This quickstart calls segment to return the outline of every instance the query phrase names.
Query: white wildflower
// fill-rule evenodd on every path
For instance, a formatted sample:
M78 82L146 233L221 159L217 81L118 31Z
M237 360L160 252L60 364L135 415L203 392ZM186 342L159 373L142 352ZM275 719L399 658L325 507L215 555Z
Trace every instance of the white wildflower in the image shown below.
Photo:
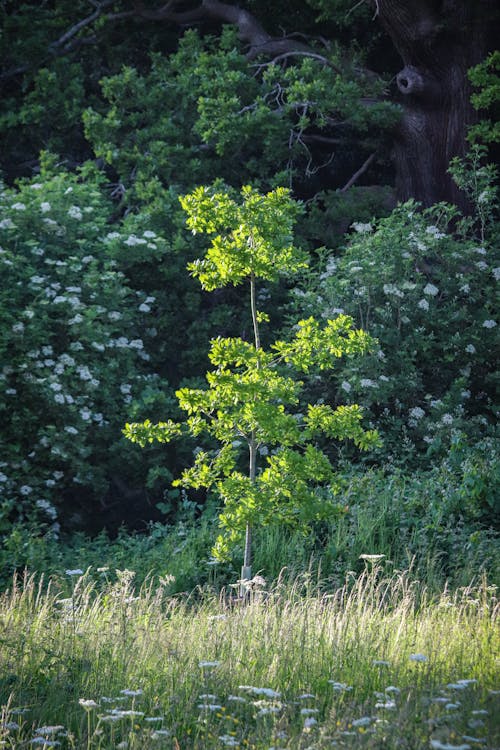
M132 234L123 243L129 246L133 246L147 244L146 240L142 238L138 238L136 235Z
M81 220L83 217L83 215L81 210L78 206L74 205L69 208L68 212L68 216L77 220Z
M14 210L20 211L24 211L26 210L26 206L24 203L20 202L15 202L17 203L12 204L11 208Z
M333 689L338 692L346 691L350 691L353 689L352 686L348 686L347 684L338 682L332 680L328 680L328 684L329 682L331 684Z
M246 691L251 693L255 695L262 695L266 697L272 699L281 697L281 693L270 688L264 688L245 685L239 685L238 689Z
M352 726L355 727L364 727L369 726L372 722L373 721L372 717L366 716L364 717L359 718L361 719L353 720L352 722Z
M70 576L70 577L83 575L83 570L81 569L69 569L65 570L66 575Z
M414 419L418 420L424 417L425 413L423 409L419 407L414 407L409 411L409 415Z
M451 425L453 422L453 418L451 414L447 413L446 413L442 416L441 421L442 423L446 425Z
M434 285L430 283L429 283L423 288L423 293L429 296L435 296L439 293L439 289Z
M440 232L438 228L435 225L431 225L426 228L426 233L432 236L436 239L440 239L445 237L446 236L444 233Z
M352 388L351 384L347 381L343 381L341 385L341 388L348 393L352 390Z
M316 719L313 717L307 717L304 722L304 730L307 731L311 729L313 727L318 723Z
M80 698L79 701L79 705L81 705L84 709L88 710L99 707L98 703L91 699L86 699Z
M421 299L418 303L418 308L423 309L421 310L428 311L429 309L429 304L427 300L425 299Z
M420 653L409 654L409 659L410 661L419 662L426 662L428 661L428 657Z
M495 320L490 319L483 321L482 327L489 329L495 328L497 324Z
M139 307L138 309L139 311L144 313L148 313L151 311L151 307L147 304L146 303L142 303Z
M141 689L124 689L120 691L121 694L126 696L135 697L142 695L143 695L143 690Z
M42 213L45 213L51 210L51 204L48 202L42 202L40 205L40 209Z
M362 234L371 232L373 228L371 223L352 222L351 226L355 231Z

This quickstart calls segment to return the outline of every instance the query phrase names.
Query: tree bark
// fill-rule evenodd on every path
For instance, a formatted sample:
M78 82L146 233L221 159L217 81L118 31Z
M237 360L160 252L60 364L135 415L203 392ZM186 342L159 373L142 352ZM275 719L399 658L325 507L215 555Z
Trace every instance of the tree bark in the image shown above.
M465 155L467 144L467 128L478 118L470 103L470 88L467 75L468 69L482 61L493 47L492 29L498 14L495 3L490 0L419 0L373 0L379 20L402 58L403 66L396 78L399 99L403 107L403 116L397 131L393 154L396 171L396 190L400 200L414 198L428 206L440 201L449 201L467 210L467 201L447 172L451 158Z

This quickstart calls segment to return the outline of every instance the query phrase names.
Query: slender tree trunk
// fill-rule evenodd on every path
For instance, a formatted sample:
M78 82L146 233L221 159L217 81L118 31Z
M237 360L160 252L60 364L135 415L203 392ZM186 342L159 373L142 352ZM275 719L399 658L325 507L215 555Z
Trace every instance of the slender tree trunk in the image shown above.
M241 577L240 596L245 597L248 592L244 582L252 579L252 551L251 547L252 543L252 529L250 523L246 524L244 558L241 573ZM257 316L256 299L255 278L252 272L250 279L251 305L251 310L254 335L254 344L257 352L260 348L260 337ZM249 477L251 484L254 484L256 476L257 445L255 431L252 431L249 442Z
M399 200L414 198L427 206L445 200L467 209L466 197L458 190L447 172L451 158L464 155L467 147L467 127L476 120L476 114L470 103L470 88L467 75L468 69L483 60L492 46L491 26L496 14L495 5L491 0L419 0L377 0L375 4L380 22L391 38L403 61L403 67L395 79L404 113L396 138L393 154L396 170L396 186Z

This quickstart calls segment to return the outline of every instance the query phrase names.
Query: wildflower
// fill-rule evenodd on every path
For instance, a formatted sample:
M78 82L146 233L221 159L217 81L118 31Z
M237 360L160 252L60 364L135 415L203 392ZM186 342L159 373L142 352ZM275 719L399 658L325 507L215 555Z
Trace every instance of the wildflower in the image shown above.
M244 685L239 685L238 689L253 693L255 695L262 695L268 698L279 698L281 695L281 693L269 688L262 688Z
M429 304L427 300L425 299L421 299L418 303L417 307L425 311L428 311L429 309Z
M392 710L396 708L396 702L392 700L387 700L389 701L382 702L378 702L375 704L375 708L383 709Z
M411 654L409 655L409 659L410 661L419 662L426 662L428 661L428 657L420 653L414 653L416 654Z
M500 280L500 267L497 267L492 269L492 274L495 280Z
M29 495L33 491L31 486L26 485L22 485L20 489L20 493L25 496Z
M345 691L350 691L353 689L352 686L349 686L343 683L332 681L334 680L328 680L328 681L332 686L334 690L338 692Z
M435 225L431 225L426 228L426 233L431 235L432 236L436 239L440 239L445 237L446 236L444 233L440 232L438 228Z
M471 746L468 744L454 745L447 743L443 743L438 740L430 739L430 745L433 750L470 750Z
M8 218L5 219L0 221L0 229L5 229L14 228L14 223Z
M198 704L198 709L203 710L214 711L222 709L222 705L213 703L201 703L203 704Z
M83 570L79 569L68 569L65 571L66 575L71 576L83 575Z
M42 510L44 510L51 519L57 518L57 511L55 507L45 499L38 499L36 502L36 506Z
M309 693L305 693L300 695L297 697L301 700L310 699L314 699L317 697L313 694Z
M116 722L124 718L120 715L116 714L109 714L107 715L103 715L99 717L100 721L112 723L112 722Z
M352 722L352 726L355 727L364 727L369 726L372 722L373 721L372 717L366 716L353 721Z
M352 387L349 382L345 381L343 381L341 385L341 388L348 393L352 390Z
M48 740L47 738L40 736L35 736L30 742L31 745L43 745L43 749L47 748L60 746L61 742L54 740Z
M78 206L74 205L69 208L68 212L68 216L77 220L81 220L83 217L81 210Z
M310 708L303 708L300 710L300 714L306 716L316 714L319 712L318 709Z
M495 320L488 319L483 322L482 327L489 329L495 328L497 324Z
M369 562L377 562L381 560L385 557L385 554L361 554L358 558Z
M245 703L247 702L246 699L240 696L237 696L229 695L227 699L229 701L234 702Z
M21 211L25 211L26 210L26 206L24 203L20 202L15 202L17 203L12 204L11 208L15 210Z
M441 421L442 423L446 425L451 425L453 422L453 416L448 413L446 413L442 416Z
M235 738L230 735L223 735L218 738L226 747L239 747L239 741Z
M39 735L52 736L57 734L62 731L64 731L65 727L61 725L49 725L43 726L38 728L34 730L34 733Z
M474 684L478 684L476 679L462 679L460 680L459 680L455 683L449 683L446 688L453 689L460 689L458 690L464 689L470 685Z
M139 238L136 235L132 234L123 243L129 246L134 246L138 245L147 244L147 242L145 239Z
M365 388L372 387L377 387L377 383L371 379L367 378L362 378L360 381L360 385Z
M127 696L135 697L139 696L143 694L143 690L141 689L132 690L130 689L125 689L120 691L121 694Z
M318 723L316 719L313 717L307 717L304 722L304 731L308 731Z
M23 333L25 328L24 323L20 322L16 323L17 324L12 325L12 331L15 333Z
M413 418L417 420L422 419L425 415L425 413L423 409L419 407L414 407L409 411L409 415Z
M371 232L373 227L371 223L367 223L355 222L351 224L351 226L357 233L361 233L362 234Z
M80 698L79 701L79 705L80 705L86 710L91 710L91 709L99 707L98 703L91 699L86 699Z
M51 204L48 202L42 202L40 205L40 209L42 213L43 213L47 212L51 210Z
M373 660L372 663L373 666L390 666L390 662L385 660Z
M429 283L423 288L423 293L429 296L435 296L438 294L439 290L436 286L430 283Z
M204 668L215 668L219 666L220 665L220 661L207 661L203 660L199 662L198 666L203 669Z
M131 709L126 710L124 709L113 709L111 713L120 717L126 717L139 718L144 716L144 712L139 711Z

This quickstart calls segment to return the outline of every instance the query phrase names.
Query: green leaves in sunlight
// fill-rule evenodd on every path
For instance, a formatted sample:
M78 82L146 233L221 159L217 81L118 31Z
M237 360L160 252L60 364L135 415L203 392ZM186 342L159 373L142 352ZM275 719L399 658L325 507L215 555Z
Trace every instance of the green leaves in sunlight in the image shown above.
M181 204L188 215L187 226L195 233L202 233L211 236L211 244L204 258L193 261L187 266L192 275L198 278L203 288L209 291L231 284L238 285L252 274L256 277L274 281L280 273L291 273L307 266L306 255L293 246L293 226L297 217L301 212L301 206L290 197L290 191L284 188L278 188L264 195L248 186L241 189L242 202L238 203L228 194L204 187L199 187L190 194L180 198Z
M307 266L307 257L293 245L293 224L301 208L282 187L263 196L250 187L243 187L239 202L232 194L211 188L200 187L180 200L188 216L187 224L192 231L209 235L211 243L205 255L187 266L207 291L247 281L254 333L254 342L234 337L215 337L208 355L213 368L206 373L206 388L183 387L176 392L179 406L187 415L181 425L171 421L125 425L124 436L143 446L154 441L167 442L185 432L203 442L194 449L194 461L173 484L193 489L214 488L224 504L219 516L221 531L213 552L220 559L227 558L251 526L261 527L273 523L284 524L305 530L312 521L333 516L340 511L334 498L335 471L329 450L315 444L320 433L332 440L351 439L360 449L371 449L379 443L377 433L362 429L362 409L357 405L332 407L322 403L301 405L302 382L296 373L330 369L339 357L364 354L374 342L367 334L354 328L352 318L343 314L321 326L313 317L298 322L295 336L289 341L278 341L265 350L260 345L259 322L269 320L268 315L255 307L256 279L275 280L280 273L289 273Z

